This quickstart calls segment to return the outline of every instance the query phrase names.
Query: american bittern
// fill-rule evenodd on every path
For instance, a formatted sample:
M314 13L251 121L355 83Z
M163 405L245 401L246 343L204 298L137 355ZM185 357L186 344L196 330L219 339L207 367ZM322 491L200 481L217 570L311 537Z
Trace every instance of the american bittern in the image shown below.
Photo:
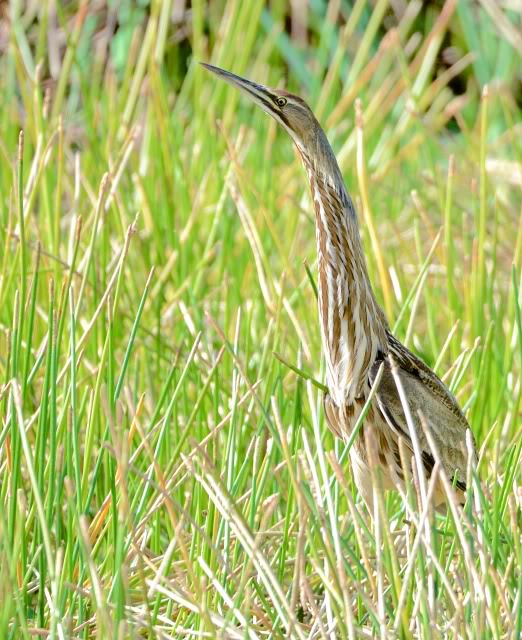
M455 398L433 371L391 334L385 314L378 304L372 289L362 248L356 214L333 151L321 126L304 100L285 91L267 88L205 63L207 69L245 94L280 124L294 141L308 175L315 212L318 265L318 304L323 346L327 367L328 392L323 399L328 426L341 439L349 436L362 410L382 363L382 376L361 431L354 442L350 454L355 482L366 503L371 507L373 494L369 460L368 442L373 442L374 459L381 469L384 489L394 488L404 482L399 445L401 438L410 451L414 450L413 436L417 438L425 474L429 477L435 465L432 449L438 452L443 470L454 482L461 501L465 487L467 459L465 443L468 424ZM399 396L399 386L404 392L411 416L409 428L404 405ZM440 486L433 497L436 505L445 501L445 495Z

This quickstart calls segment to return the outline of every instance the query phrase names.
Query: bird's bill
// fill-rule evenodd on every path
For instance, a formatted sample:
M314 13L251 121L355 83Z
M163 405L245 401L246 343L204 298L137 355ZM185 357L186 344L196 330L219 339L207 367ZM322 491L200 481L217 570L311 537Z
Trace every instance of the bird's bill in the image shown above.
M205 68L220 78L246 95L261 108L266 112L278 119L278 110L274 101L277 97L269 88L255 83L222 69L206 63L201 63Z

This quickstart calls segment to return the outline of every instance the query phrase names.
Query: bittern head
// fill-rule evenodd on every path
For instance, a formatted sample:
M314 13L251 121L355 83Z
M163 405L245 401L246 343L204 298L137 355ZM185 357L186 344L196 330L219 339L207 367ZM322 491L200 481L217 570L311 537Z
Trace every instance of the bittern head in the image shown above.
M329 146L323 132L314 114L303 99L286 91L269 88L255 83L224 70L209 64L200 63L207 69L246 95L256 104L283 126L290 135L301 152L310 157L316 155L309 152L318 151L325 143Z

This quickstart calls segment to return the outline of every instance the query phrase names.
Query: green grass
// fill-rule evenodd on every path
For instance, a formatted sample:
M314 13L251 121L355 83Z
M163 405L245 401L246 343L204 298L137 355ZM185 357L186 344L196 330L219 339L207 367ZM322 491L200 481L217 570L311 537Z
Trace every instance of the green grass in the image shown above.
M415 3L398 19L387 2L311 3L304 26L305 47L283 28L288 3L273 1L269 11L255 0L204 3L198 0L179 23L169 20L176 2L110 5L95 12L87 2L46 4L12 2L0 73L0 638L358 638L520 638L522 633L522 431L521 408L522 316L521 132L516 80L521 58L508 34L521 25L516 9L495 12L496 3L446 2L444 10ZM265 116L195 64L204 59L267 84L288 86L308 98L328 132L358 210L371 279L397 335L438 371L465 409L481 451L478 469L469 469L470 495L463 514L435 515L429 501L411 485L407 496L382 494L376 477L377 508L373 524L352 483L345 444L333 438L324 422L321 391L295 373L298 369L320 382L324 377L314 293L315 233L305 174L288 138ZM453 66L444 67L440 56L451 43L460 49ZM120 27L110 41L103 40L114 10ZM455 94L455 77L465 89Z

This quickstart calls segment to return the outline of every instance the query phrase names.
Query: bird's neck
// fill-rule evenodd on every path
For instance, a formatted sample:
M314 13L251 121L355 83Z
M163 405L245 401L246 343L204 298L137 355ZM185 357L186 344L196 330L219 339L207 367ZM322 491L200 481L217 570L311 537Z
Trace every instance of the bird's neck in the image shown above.
M333 152L326 141L328 148L323 147L320 162L311 162L308 156L301 152L304 164L308 174L315 213L318 267L319 313L324 351L326 359L329 391L338 406L362 395L367 387L368 372L379 351L387 353L386 318L375 298L368 275L355 211Z

